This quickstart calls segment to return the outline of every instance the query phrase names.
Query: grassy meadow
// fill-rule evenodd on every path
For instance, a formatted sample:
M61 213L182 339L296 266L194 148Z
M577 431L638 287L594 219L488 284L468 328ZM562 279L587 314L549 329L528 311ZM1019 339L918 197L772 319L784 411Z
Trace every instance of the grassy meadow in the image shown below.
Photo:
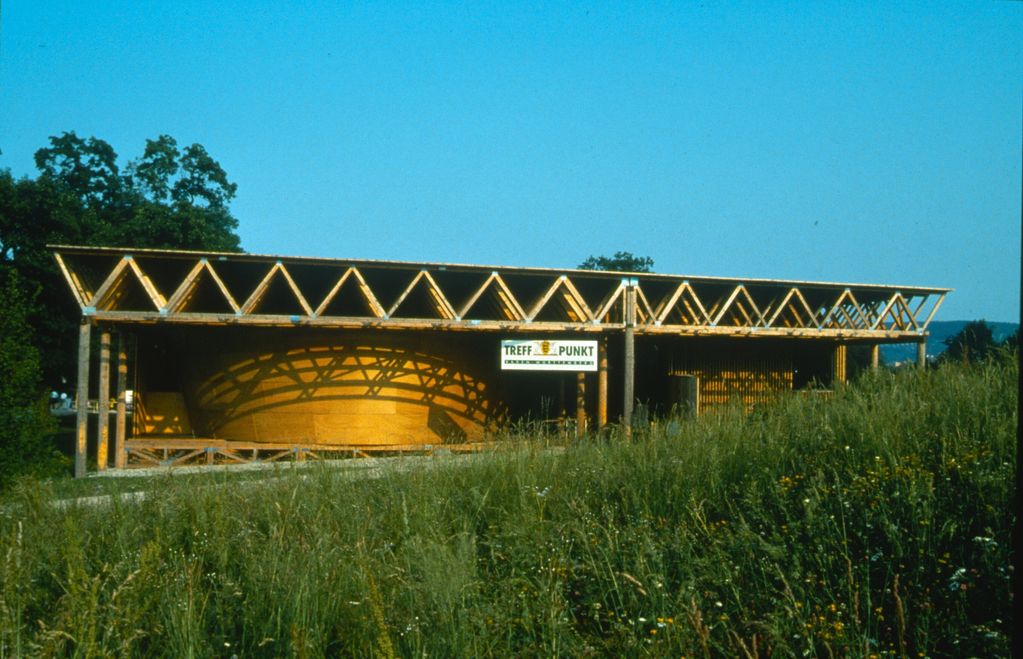
M1015 490L1018 361L1014 355L979 366L871 375L825 398L790 395L747 416L739 407L697 419L662 419L626 443L613 434L552 451L540 440L526 441L525 448L362 478L322 465L277 471L264 480L152 478L144 500L57 507L52 482L24 481L0 500L0 656L316 657L321 656L545 657L626 656L1008 656L1012 616L1010 562Z

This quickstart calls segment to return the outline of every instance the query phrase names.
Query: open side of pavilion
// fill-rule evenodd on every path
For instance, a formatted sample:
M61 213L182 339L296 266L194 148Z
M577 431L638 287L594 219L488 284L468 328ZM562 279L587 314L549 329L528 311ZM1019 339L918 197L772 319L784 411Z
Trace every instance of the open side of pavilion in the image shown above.
M90 398L95 399L95 451L98 469L138 464L265 460L322 453L475 448L494 431L517 419L573 418L577 429L601 428L614 418L630 430L636 401L661 412L683 402L698 412L737 397L750 406L786 390L833 385L846 379L849 345L869 345L870 362L876 368L880 343L916 342L922 364L928 326L950 289L901 286L359 260L308 258L169 250L51 246L81 313L77 408L76 475L85 474ZM537 373L501 371L499 364L500 341L509 338L545 340L591 339L598 349L596 373ZM113 416L113 463L108 448Z

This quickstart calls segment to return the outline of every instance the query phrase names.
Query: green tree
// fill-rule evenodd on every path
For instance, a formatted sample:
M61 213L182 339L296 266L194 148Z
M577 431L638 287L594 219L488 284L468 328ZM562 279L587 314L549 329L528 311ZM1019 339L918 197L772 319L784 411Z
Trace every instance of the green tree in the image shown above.
M237 189L218 162L199 143L180 149L172 137L165 135L147 141L142 156L120 169L117 154L109 143L94 137L83 139L71 131L50 138L49 145L36 151L35 160L40 173L36 179L16 179L7 171L0 171L0 273L16 270L28 297L28 317L42 362L44 381L55 387L74 378L78 310L46 244L96 245L122 247L241 251L236 222L228 207Z
M0 274L0 333L0 487L20 473L47 471L58 465L60 459L49 439L56 427L47 410L46 394L42 391L38 352L32 342L33 330L27 318L32 302L22 289L19 275L12 269Z
M967 323L962 330L944 341L946 349L938 359L943 362L958 361L966 363L976 363L984 360L993 353L997 345L994 339L992 327L985 320L977 320Z
M578 266L579 269L604 271L649 273L653 271L654 262L652 258L636 256L627 251L616 251L612 257L602 256L590 256Z
M35 163L44 178L57 182L76 195L86 206L109 206L117 200L121 191L122 181L116 161L117 155L111 145L104 141L93 137L86 139L79 138L73 130L50 138L50 146L39 149L35 154Z

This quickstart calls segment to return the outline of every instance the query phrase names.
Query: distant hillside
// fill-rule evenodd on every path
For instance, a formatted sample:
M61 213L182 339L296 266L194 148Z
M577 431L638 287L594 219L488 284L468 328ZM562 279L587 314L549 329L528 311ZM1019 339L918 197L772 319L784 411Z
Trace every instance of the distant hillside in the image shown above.
M954 321L933 321L928 328L930 335L927 342L927 354L931 357L935 357L941 354L946 348L944 341L958 333L971 321L956 320ZM916 359L916 344L911 344L881 345L881 355L886 363L890 363ZM989 322L995 341L1001 342L1019 328L1019 323L995 322Z

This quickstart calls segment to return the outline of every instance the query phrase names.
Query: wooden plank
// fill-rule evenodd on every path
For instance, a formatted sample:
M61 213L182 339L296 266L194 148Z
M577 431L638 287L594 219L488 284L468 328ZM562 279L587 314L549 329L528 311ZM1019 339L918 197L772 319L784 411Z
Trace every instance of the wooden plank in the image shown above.
M741 286L736 286L726 300L721 306L720 309L710 323L711 326L717 326L727 310L739 295Z
M166 304L166 299L156 287L149 276L143 272L135 259L131 258L129 263L135 275L138 279L157 310L164 308Z
M70 270L59 252L55 252L54 257L74 296L80 307L84 309L88 304L88 302L91 298L91 294L86 291L79 278Z
M634 339L635 323L635 309L636 303L635 286L630 284L626 289L625 327L624 340L623 391L623 426L626 439L632 438L632 417L634 401L635 363L635 343Z
M376 318L385 318L385 312L376 295L368 285L360 271L353 267L353 274L356 278L360 289L369 305Z
M202 260L206 270L211 276L227 302L235 313L239 313L241 311L239 306L230 292L211 264L205 259Z
M945 298L945 294L941 294L925 320L920 326L922 330L926 330L935 315L942 304Z
M130 311L97 311L92 317L97 322L144 324L176 324L206 326L306 327L382 330L428 330L526 332L533 333L542 332L595 333L621 330L623 325L616 323L575 323L567 321L534 321L411 319L372 319L364 317L352 317L292 318L288 316L257 315L239 316L221 313L177 313L164 316L158 313ZM828 338L839 336L845 338L914 340L920 336L920 331L881 328L858 330L850 329L790 327L758 328L729 326L714 327L703 325L648 325L636 326L636 334L676 334L680 336L738 336Z
M586 373L581 371L576 374L576 434L577 438L583 437L587 430L586 391Z
M202 261L198 261L194 265L166 302L165 309L168 312L179 312L184 300L194 288L200 275L204 269Z
M505 308L505 315L510 320L524 320L526 314L520 303L501 276L496 274L495 281L498 287L498 296Z
M530 310L526 315L526 321L532 321L553 296L561 286L565 277L563 275L554 280L545 293L533 304Z
M607 412L608 396L608 369L607 346L607 335L605 334L598 339L598 388L597 411L597 426L598 430L602 430L607 424L608 410Z
M640 286L636 285L636 301L635 310L637 315L636 324L647 324L652 320L654 315L652 306Z
M386 318L390 318L394 313L411 293L420 280L423 278L426 272L425 270L420 270L413 278L409 284L400 295L396 302L392 305L385 315Z
M655 323L660 324L665 321L679 299L688 287L688 282L682 282L675 288L673 292L664 297L655 309L653 314Z
M101 328L100 339L99 376L97 399L98 414L97 425L97 466L100 471L105 471L108 465L109 457L108 445L109 437L110 364L111 352L111 334L108 328Z
M583 297L570 279L566 277L563 280L563 287L569 292L565 299L569 304L577 317L579 322L590 322L594 320L593 314Z
M596 322L605 323L604 319L608 316L612 307L624 293L625 286L624 280L606 296L599 306L594 316Z
M262 300L270 286L274 277L282 267L280 262L276 262L266 273L240 308L241 313L246 314L250 314Z
M76 393L76 429L75 462L74 473L76 478L84 477L86 472L87 430L88 424L89 376L91 338L91 324L86 318L80 323L78 362L78 377Z
M127 359L127 337L123 332L118 334L117 367L116 394L116 409L114 455L115 468L120 469L125 467L125 445L127 425L126 410L127 372L128 368Z
M320 316L326 309L340 291L344 284L354 271L354 268L349 267L342 275L317 307L313 315L316 316Z
M109 291L119 282L121 275L127 266L127 260L123 256L117 263L100 286L94 293L89 302L89 306L95 307L99 306L99 302L103 301Z
M281 275L284 277L289 287L307 316L313 316L313 311L305 297L288 271L282 264L280 270Z
M833 353L833 384L844 384L847 380L847 347L843 342L835 346Z

